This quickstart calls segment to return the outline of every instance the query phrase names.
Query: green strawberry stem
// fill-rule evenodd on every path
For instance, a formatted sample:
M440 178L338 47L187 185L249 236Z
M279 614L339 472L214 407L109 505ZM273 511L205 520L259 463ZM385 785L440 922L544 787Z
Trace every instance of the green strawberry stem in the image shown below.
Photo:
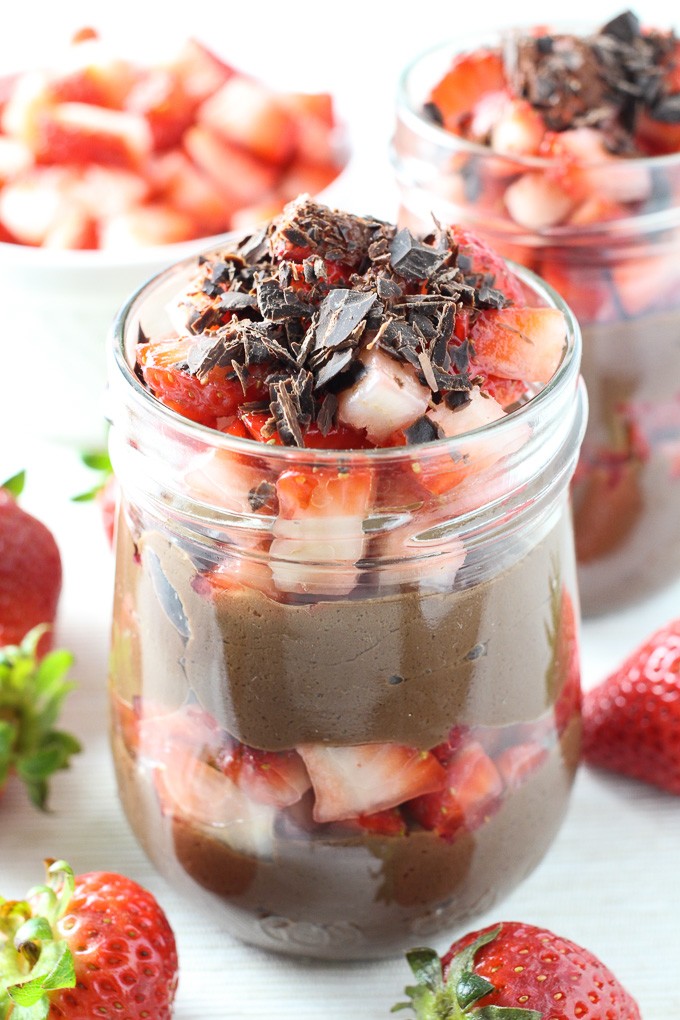
M22 470L3 482L1 487L16 499L20 496L24 489L26 476L25 471Z
M90 489L72 497L72 502L88 502L94 500L104 487L108 479L113 472L112 465L107 451L105 449L88 451L81 453L81 461L85 466L98 473L99 478L95 485Z
M20 645L0 647L0 790L11 772L16 773L23 782L33 803L42 810L47 809L48 779L55 771L69 766L71 756L81 750L76 737L55 728L64 701L75 685L65 678L73 662L72 653L57 649L38 660L37 653L38 642L47 628L43 625L30 630Z
M417 1020L541 1020L542 1014L534 1010L493 1005L473 1007L475 1003L496 990L494 985L485 978L474 971L474 958L478 950L498 936L500 927L481 935L463 950L452 960L445 981L440 958L434 949L420 947L409 951L406 955L407 961L417 981L417 985L405 987L408 1001L399 1003L392 1007L392 1012L410 1008Z
M0 1020L47 1020L50 1008L49 993L61 988L74 987L77 982L72 954L65 941L58 936L57 923L67 910L75 887L74 872L65 861L46 861L47 883L31 890L25 901L6 901L0 898Z

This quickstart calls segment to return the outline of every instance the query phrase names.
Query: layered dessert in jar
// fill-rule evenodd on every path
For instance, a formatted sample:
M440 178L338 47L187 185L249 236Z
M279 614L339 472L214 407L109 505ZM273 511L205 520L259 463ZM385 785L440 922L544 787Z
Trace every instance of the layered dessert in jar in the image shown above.
M111 454L122 491L111 663L112 741L121 797L131 825L153 862L178 886L216 906L235 935L266 948L330 958L384 956L480 913L529 873L551 844L565 811L579 753L580 707L577 595L568 490L584 425L578 330L569 310L529 273L516 274L465 229L436 227L424 239L376 219L334 211L302 197L264 228L169 270L145 287L122 312L114 331Z
M594 614L622 607L680 576L680 136L680 42L672 32L642 27L636 16L628 11L591 33L547 28L508 31L503 37L441 48L417 60L403 77L393 154L402 196L401 220L414 227L434 214L443 222L466 222L483 233L503 254L532 268L559 291L578 316L584 335L583 371L589 393L589 424L573 489L579 581L584 612Z

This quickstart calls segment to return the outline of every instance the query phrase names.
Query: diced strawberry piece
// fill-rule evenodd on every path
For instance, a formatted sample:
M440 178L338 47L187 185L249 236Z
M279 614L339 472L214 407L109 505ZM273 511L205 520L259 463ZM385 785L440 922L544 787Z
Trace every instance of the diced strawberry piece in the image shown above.
M34 151L37 135L39 118L54 105L49 90L49 78L45 71L30 71L18 76L3 109L1 123L2 131L11 137L21 141Z
M335 135L335 120L332 97L328 93L315 95L297 93L277 95L277 101L291 116L295 129L295 158L302 165L335 165L337 156L337 141Z
M417 798L408 805L409 811L420 824L445 839L452 839L463 829L471 832L482 825L499 805L503 790L503 782L495 765L478 742L471 741L465 744L446 767L444 787L439 791L429 793Z
M453 409L447 407L445 403L441 403L428 411L428 417L440 427L445 436L450 437L461 435L489 424L503 417L505 413L502 407L491 397L485 397L477 387L473 387L469 394L469 401Z
M579 226L588 226L600 223L605 223L624 218L630 213L623 204L599 195L591 195L575 209L570 215L567 222L572 225Z
M91 165L68 169L68 174L65 178L68 194L89 212L94 217L102 219L119 214L141 204L149 197L150 191L148 181L139 173L129 170L93 164Z
M548 750L543 746L535 742L526 742L505 748L495 759L495 764L506 788L514 790L520 787L532 773L538 769L546 760L548 756Z
M191 98L196 106L219 89L234 73L233 69L203 44L194 38L190 38L185 43L181 51L167 65L171 71L179 76L184 93Z
M215 418L236 414L240 402L254 398L262 392L262 383L254 376L252 392L249 387L245 396L238 378L226 378L231 370L225 367L217 366L211 369L203 381L190 374L186 367L186 359L195 341L192 337L178 340L160 340L141 345L137 349L138 363L146 384L160 401L191 420L214 426Z
M273 530L274 538L270 550L274 582L279 590L307 594L347 594L355 586L358 569L355 565L362 555L365 543L363 524L371 502L372 478L371 471L351 468L345 472L332 468L321 467L311 470L288 470L281 473L276 486L280 513Z
M271 805L258 803L249 798L221 772L182 749L175 750L154 773L154 780L164 813L178 817L206 827L235 849L259 856L270 856L273 848L273 830L277 809Z
M494 248L490 247L477 233L459 225L451 225L449 231L458 248L458 258L462 257L465 273L479 274L488 278L489 285L499 290L515 305L523 307L526 303L525 294L519 279L510 269ZM468 312L463 308L457 313L455 331L460 340L468 336L467 321ZM466 269L469 263L470 269Z
M389 809L371 814L363 814L353 819L347 820L343 823L347 827L355 828L373 835L382 836L406 836L407 828L402 812L397 806Z
M218 754L216 762L218 768L247 796L261 803L283 808L298 802L312 785L303 761L296 751L272 752L256 749L235 741L233 746L223 748Z
M618 203L627 203L645 200L650 194L652 185L649 171L637 161L630 161L616 157L606 148L602 133L594 128L582 127L557 133L549 133L544 141L543 152L555 160L557 164L554 175L562 188L580 202L592 196Z
M197 758L212 759L218 752L223 737L214 718L197 705L185 705L171 712L163 711L159 705L149 705L148 701L142 700L135 705L137 720L136 728L139 752L146 760L158 764L164 764L179 750L183 750Z
M374 445L367 440L364 432L342 424L332 426L324 436L315 423L307 428L304 434L304 447L311 449L327 449L346 450L370 448ZM265 442L281 445L280 437L276 431L270 436L263 436L264 425L270 420L270 414L266 411L259 412L246 410L239 410L239 416L246 428L246 435L260 442Z
M394 360L380 350L371 350L361 356L365 371L352 386L342 391L338 397L338 416L340 421L357 429L365 428L367 437L378 444L393 432L407 427L424 414L430 398L430 390L419 383L412 368Z
M163 151L179 144L184 132L194 120L195 102L185 91L179 75L166 69L154 68L143 75L132 88L126 97L124 107L127 111L143 117L149 126L153 142L153 150Z
M456 457L446 453L420 465L419 478L422 485L429 491L438 495L451 491L472 475L500 458L506 451L493 442L475 445L474 454L461 453ZM468 402L453 409L442 403L429 410L427 415L441 430L445 437L460 436L489 424L505 416L505 411L493 397L483 395L479 388L473 386Z
M13 178L30 169L33 164L33 156L31 151L22 141L0 135L0 187Z
M33 245L41 245L52 227L68 212L73 204L67 194L65 175L57 168L45 168L32 171L4 187L0 192L0 219L13 238L22 244Z
M278 176L277 168L256 158L220 137L212 130L202 125L196 125L185 132L183 139L184 148L192 160L235 206L248 205L261 202L275 186Z
M481 392L492 398L505 410L522 400L527 394L526 384L521 380L506 379L488 373L480 384Z
M570 261L545 258L539 268L539 275L559 293L577 317L581 323L608 322L616 321L620 316L620 310L618 306L610 272L607 268L578 261Z
M542 172L537 171L525 173L514 181L505 191L504 200L507 211L516 223L530 230L539 231L559 224L567 218L578 201L565 190L560 183Z
M546 383L552 378L560 363L566 345L566 323L561 310L550 308L518 308L511 307L503 309L489 309L480 312L471 329L470 335L474 348L474 361L483 369L497 376L510 379Z
M93 162L135 169L148 158L151 148L151 136L149 128L144 119L134 114L97 107L82 103L64 103L41 112L37 120L34 150L37 161L52 164L74 163L79 164Z
M341 168L337 163L329 161L322 163L307 162L296 158L283 175L277 187L277 191L281 196L284 204L302 194L316 196L331 184L339 175Z
M42 242L42 247L65 250L87 250L96 249L99 245L97 226L95 219L83 209L75 205L63 213L50 227Z
M680 280L680 272L677 258L673 252L663 255L649 255L639 259L622 259L612 270L612 277L618 300L626 315L633 317L642 314L656 307L678 307L679 300L678 287Z
M156 158L150 168L149 175L161 197L177 210L191 217L201 235L209 235L224 232L230 225L233 203L227 200L223 191L194 165L180 149L174 149Z
M490 137L491 148L502 154L514 156L536 155L539 151L546 129L543 119L527 100L513 99L502 108L491 130Z
M178 243L189 240L199 235L199 227L191 217L173 208L168 203L154 202L132 208L109 217L100 224L100 247L103 249L124 251L136 248Z
M51 70L49 77L49 94L55 102L82 103L115 109L121 109L129 92L139 76L138 68L130 61L117 54L96 35L78 40L59 55L56 69Z
M659 121L654 119L643 110L637 120L635 141L642 151L651 156L671 154L680 151L680 124Z
M313 816L317 822L337 821L377 812L397 806L415 797L441 789L445 780L445 770L430 753L396 744L369 744L350 747L334 747L317 744L298 747L310 775L315 797Z
M504 90L507 85L501 56L498 52L480 48L474 51L456 57L450 69L432 90L429 99L438 109L442 117L443 125L447 130L457 133L465 133L465 124L476 104L489 93Z
M336 122L333 96L329 93L286 93L277 94L277 101L286 108L297 119L313 119L319 121L328 129L334 129Z
M241 75L234 75L214 94L204 101L197 113L198 122L229 142L246 150L258 158L277 166L283 165L292 157L297 139L294 122L290 115L277 100L272 92L260 83Z
M480 144L489 144L493 127L503 116L509 104L512 100L508 88L491 92L485 95L476 103L469 116L463 121L465 137Z

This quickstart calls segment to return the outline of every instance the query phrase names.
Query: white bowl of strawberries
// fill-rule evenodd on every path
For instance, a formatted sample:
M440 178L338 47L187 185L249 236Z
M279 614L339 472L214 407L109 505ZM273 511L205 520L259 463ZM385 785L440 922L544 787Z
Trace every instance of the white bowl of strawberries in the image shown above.
M264 84L234 69L197 40L187 40L175 54L144 65L109 49L93 30L80 32L50 66L0 78L0 293L6 387L2 415L6 424L30 434L85 443L97 442L104 434L105 336L120 303L149 277L230 229L240 229L270 217L299 192L321 193L341 172L348 155L329 94L275 93Z

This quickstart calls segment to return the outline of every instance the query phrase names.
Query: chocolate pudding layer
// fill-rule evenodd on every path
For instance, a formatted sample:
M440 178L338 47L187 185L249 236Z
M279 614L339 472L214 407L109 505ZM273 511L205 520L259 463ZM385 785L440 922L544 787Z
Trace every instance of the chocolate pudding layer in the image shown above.
M583 374L589 393L589 420L578 470L573 483L573 496L580 595L584 613L588 615L623 608L680 577L680 308L632 319L584 326Z
M128 675L119 691L129 702L139 696L172 709L193 698L232 736L250 746L274 752L313 742L347 745L392 741L427 750L444 741L453 725L501 726L537 718L552 706L562 683L551 668L555 653L554 586L573 585L564 565L571 563L571 534L568 522L561 518L538 545L527 550L513 566L480 584L439 592L405 591L380 598L348 598L289 605L242 584L215 595L202 593L191 556L160 531L146 531L135 544L123 520L119 529L117 599L128 604L136 621L137 675Z
M133 830L156 866L181 888L220 907L235 935L264 948L328 958L378 957L400 952L416 940L458 927L508 892L536 866L553 840L566 809L580 746L578 659L570 590L574 589L572 540L567 514L552 514L545 536L493 579L438 592L408 589L396 594L298 603L280 601L242 584L207 596L190 553L159 529L142 528L135 541L124 516L120 520L114 642L113 749L122 801ZM411 803L400 806L398 832L362 829L354 819L321 824L315 820L313 790L282 810L265 803L225 805L213 744L236 740L267 753L309 746L399 745L454 754L454 734L480 751L498 786L454 832L427 830Z
M233 934L249 943L277 952L328 959L363 959L397 955L419 941L462 929L468 919L490 908L536 868L557 833L565 813L580 746L580 722L574 717L542 765L475 830L450 841L418 828L396 837L343 832L341 823L311 832L298 825L292 815L280 818L267 856L257 857L232 848L221 830L163 813L147 768L133 759L120 738L114 738L114 754L121 798L133 831L160 872L185 893L218 910Z

